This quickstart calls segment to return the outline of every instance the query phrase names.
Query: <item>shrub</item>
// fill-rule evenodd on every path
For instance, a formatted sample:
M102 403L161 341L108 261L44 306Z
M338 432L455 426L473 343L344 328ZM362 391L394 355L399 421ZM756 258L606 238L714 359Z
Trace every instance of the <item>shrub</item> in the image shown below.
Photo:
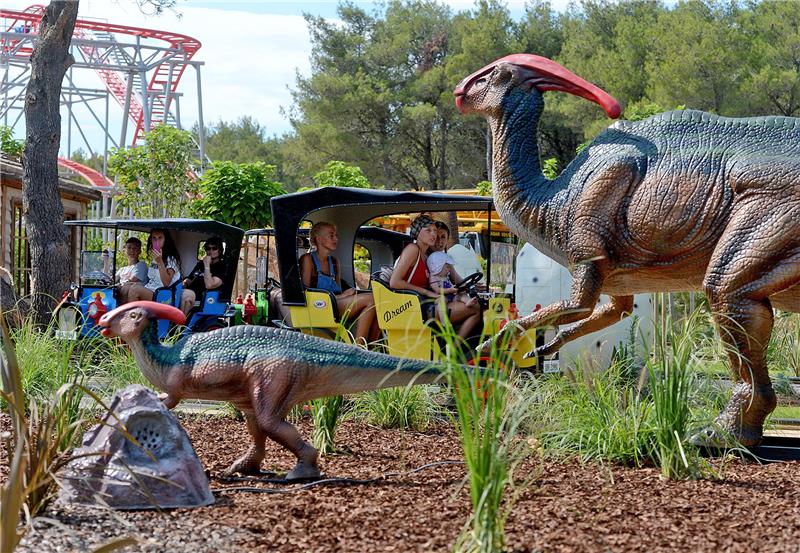
M369 392L357 396L355 404L355 413L363 417L370 423L383 428L398 428L416 430L421 430L427 427L435 407L426 388L421 386L409 386L405 387L388 388Z

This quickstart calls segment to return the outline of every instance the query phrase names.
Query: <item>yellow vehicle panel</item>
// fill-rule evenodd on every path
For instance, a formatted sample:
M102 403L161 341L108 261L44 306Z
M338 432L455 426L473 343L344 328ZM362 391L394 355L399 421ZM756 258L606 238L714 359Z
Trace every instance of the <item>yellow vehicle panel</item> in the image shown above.
M431 360L434 349L433 335L429 324L423 318L422 309L418 296L394 292L379 282L372 280L372 290L376 307L378 324L387 336L387 346L389 353L400 357L424 360Z
M289 306L292 327L308 334L326 338L338 338L347 343L352 343L352 339L342 324L335 319L332 303L333 299L329 293L325 292L306 290L305 294L306 306Z

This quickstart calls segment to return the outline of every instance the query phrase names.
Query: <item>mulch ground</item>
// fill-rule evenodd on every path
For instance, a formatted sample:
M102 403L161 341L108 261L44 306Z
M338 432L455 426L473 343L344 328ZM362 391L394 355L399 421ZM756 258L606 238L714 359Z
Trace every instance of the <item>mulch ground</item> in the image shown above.
M243 423L220 416L194 416L181 419L208 473L218 502L211 507L188 510L116 512L95 508L54 505L37 521L24 539L20 551L86 551L114 537L132 535L141 543L124 551L189 551L193 553L239 551L450 551L470 511L469 492L463 484L465 468L458 464L440 464L412 473L414 467L461 458L457 436L451 426L441 422L425 432L382 430L357 422L345 422L337 433L337 443L348 452L323 459L323 470L330 476L367 480L389 473L401 473L370 484L322 485L290 493L257 493L229 490L236 486L287 491L292 487L249 482L228 482L219 473L246 449L249 440ZM524 465L517 476L533 478L516 503L506 525L508 551L615 551L634 552L675 551L786 552L800 549L800 465L795 462L759 466L730 460L716 463L723 479L716 481L663 481L656 468L638 469L535 460ZM270 442L264 469L284 471L294 465L291 456ZM310 436L310 423L299 424L305 436ZM2 419L0 427L7 428L8 419ZM5 450L0 459L5 464Z

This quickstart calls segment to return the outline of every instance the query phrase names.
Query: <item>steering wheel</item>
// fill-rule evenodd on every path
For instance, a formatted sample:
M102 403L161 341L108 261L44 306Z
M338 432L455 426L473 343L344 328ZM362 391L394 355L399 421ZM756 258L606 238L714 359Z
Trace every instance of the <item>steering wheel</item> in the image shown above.
M483 273L479 272L475 272L465 277L461 282L456 285L456 289L460 292L467 291L471 287L477 284L483 277Z

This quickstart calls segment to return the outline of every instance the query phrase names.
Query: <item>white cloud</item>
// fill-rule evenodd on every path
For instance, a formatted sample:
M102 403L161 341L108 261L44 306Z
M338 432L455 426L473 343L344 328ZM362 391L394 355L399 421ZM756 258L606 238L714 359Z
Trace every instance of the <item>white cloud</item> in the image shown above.
M269 134L290 131L289 121L281 114L281 108L290 108L292 101L289 87L294 87L296 71L309 75L311 46L306 23L301 15L280 15L218 9L209 0L179 3L180 17L168 11L158 16L145 16L133 0L81 0L79 18L103 20L112 23L184 33L200 40L202 45L194 59L205 63L201 68L204 120L207 125L221 120L230 121L249 114L267 128ZM189 127L197 121L197 86L194 70L188 69L177 91L183 94L181 101L181 114L184 126ZM95 148L102 148L102 133L89 114L76 110L86 133ZM102 82L91 71L83 70L83 76L76 71L76 79L82 87L103 88ZM112 136L118 136L123 111L112 100ZM474 0L443 0L456 11L475 8ZM33 4L36 0L1 0L4 8L21 9ZM506 0L515 17L524 11L525 0ZM552 0L553 9L563 10L570 0ZM79 136L73 135L72 150L79 146ZM256 3L264 12L266 0L260 0ZM118 40L131 40L118 34Z
M80 4L79 18L100 20L111 23L184 33L197 39L203 44L193 59L204 63L201 70L204 122L209 124L222 120L230 121L249 114L267 128L268 133L281 133L290 130L289 122L280 114L280 108L292 105L288 86L294 86L296 70L305 75L310 73L309 58L311 47L306 23L301 15L277 15L225 10L181 4L179 9L182 18L168 11L159 16L144 16L133 1L83 0ZM184 95L181 100L181 116L184 126L189 127L197 121L197 86L194 70L188 68L177 90ZM92 129L93 120L89 116L84 129L98 148L103 141L98 128ZM3 7L20 10L31 4L33 0L3 0ZM90 75L78 77L82 86L90 79L89 87L102 88L101 81L86 70L80 70ZM111 118L122 119L122 110L113 105ZM132 37L117 35L119 41L133 41ZM73 136L73 150L79 139ZM112 127L119 129L119 120Z

